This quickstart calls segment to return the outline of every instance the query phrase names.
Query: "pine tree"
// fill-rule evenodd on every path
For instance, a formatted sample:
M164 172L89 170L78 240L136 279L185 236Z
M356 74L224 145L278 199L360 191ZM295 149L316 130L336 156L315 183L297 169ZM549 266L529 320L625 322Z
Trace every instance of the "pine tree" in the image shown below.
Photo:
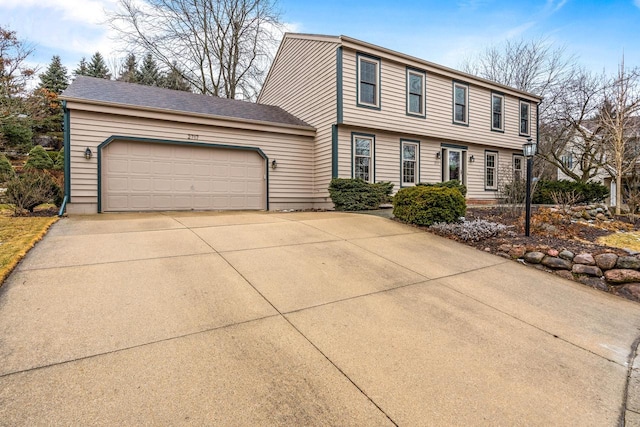
M90 62L87 67L87 76L108 79L111 77L107 66L102 55L97 51L92 57Z
M132 83L138 83L140 79L140 74L137 69L138 67L137 60L134 53L130 53L126 58L121 70L120 75L117 80L120 81Z
M73 74L77 76L81 75L82 76L87 76L88 70L87 62L86 61L85 57L82 57L79 64L77 69L73 71Z
M38 169L42 170L47 169L52 169L54 165L53 161L41 145L36 145L29 151L29 157L24 167L26 169Z
M54 160L54 165L53 169L56 170L64 170L64 147L62 147L58 154L58 155L55 161Z
M0 152L0 182L5 182L9 180L15 176L15 172L11 164L7 158L4 154Z
M161 74L157 64L153 57L150 53L147 53L144 58L140 68L140 76L139 83L144 85L153 86L161 86Z
M173 61L172 65L169 71L164 74L162 80L162 87L170 89L182 91L191 92L191 87L189 83L185 80L181 71L176 62L177 61Z
M60 57L55 55L52 60L46 71L40 75L40 88L44 88L59 95L63 90L67 88L68 84L67 68L62 65Z

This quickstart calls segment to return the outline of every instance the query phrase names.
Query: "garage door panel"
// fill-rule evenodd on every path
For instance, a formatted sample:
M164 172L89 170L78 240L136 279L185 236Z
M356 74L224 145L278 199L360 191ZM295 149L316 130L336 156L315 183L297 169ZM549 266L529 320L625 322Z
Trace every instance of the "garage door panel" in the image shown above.
M150 210L264 209L266 200L265 170L265 160L255 151L204 147L128 141L115 141L105 147L102 153L103 162L103 198L103 211Z

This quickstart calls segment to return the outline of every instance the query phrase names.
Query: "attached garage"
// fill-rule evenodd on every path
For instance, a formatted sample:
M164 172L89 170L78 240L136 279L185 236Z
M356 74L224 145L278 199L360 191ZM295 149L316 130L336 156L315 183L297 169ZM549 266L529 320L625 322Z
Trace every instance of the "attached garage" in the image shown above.
M125 140L115 140L101 147L102 198L103 205L101 210L105 212L122 211L203 210L237 210L266 209L266 182L265 159L258 151L249 149L235 149L204 145L161 143Z
M278 107L87 77L78 77L61 96L65 102L65 194L68 213L189 210L262 210L315 207L313 143L316 130Z

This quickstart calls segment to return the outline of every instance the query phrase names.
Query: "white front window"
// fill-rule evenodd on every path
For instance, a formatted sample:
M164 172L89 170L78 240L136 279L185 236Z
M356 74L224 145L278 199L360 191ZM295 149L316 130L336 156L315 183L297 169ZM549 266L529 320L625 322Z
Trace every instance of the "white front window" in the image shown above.
M496 190L498 186L497 183L497 175L498 157L498 153L494 152L485 152L485 189L490 190Z
M523 170L524 172L524 156L518 155L514 155L513 158L513 175L514 181L524 180Z
M353 178L359 178L369 182L373 182L373 147L374 141L372 137L354 135L353 140Z
M418 170L419 160L419 145L416 143L403 141L401 149L402 151L402 186L409 186L414 185L418 182L419 176Z
M371 107L380 107L379 92L379 73L380 61L373 58L358 56L358 104Z

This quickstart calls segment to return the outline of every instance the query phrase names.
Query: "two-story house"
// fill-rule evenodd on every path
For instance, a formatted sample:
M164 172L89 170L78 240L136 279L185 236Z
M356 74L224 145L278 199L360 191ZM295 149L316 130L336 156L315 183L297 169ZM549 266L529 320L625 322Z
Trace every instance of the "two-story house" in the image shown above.
M422 182L434 182L458 179L468 186L468 198L472 201L496 201L500 169L506 168L521 176L525 163L522 156L522 146L528 139L537 137L537 116L539 97L397 52L344 36L340 37L286 33L257 102L280 106L316 128L315 146L315 191L318 196L324 196L331 177L362 178L370 182L392 181L396 189Z
M357 177L371 182L390 181L398 188L423 183L458 179L468 186L467 198L473 202L495 202L503 169L511 174L523 174L522 144L537 137L537 110L539 97L345 36L285 34L256 104L101 79L78 77L60 97L65 101L65 202L69 212L86 213L114 211L332 208L327 188L332 177Z

